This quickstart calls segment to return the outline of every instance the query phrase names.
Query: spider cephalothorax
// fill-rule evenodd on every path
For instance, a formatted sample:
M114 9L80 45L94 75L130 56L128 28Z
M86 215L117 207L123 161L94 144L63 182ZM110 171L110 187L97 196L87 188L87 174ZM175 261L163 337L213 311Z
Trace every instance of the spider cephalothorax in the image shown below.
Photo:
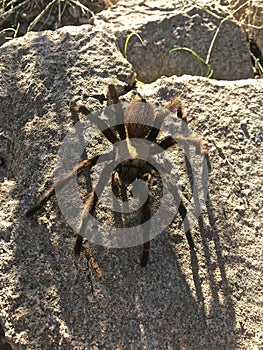
M117 164L112 174L112 188L114 193L118 192L118 189L126 190L135 180L142 180L149 185L151 177L151 172L152 168L147 160L153 155L164 151L177 143L182 144L186 142L194 145L197 153L203 153L204 151L200 140L184 136L179 136L175 139L168 135L161 141L157 140L163 120L170 111L177 112L178 117L184 118L181 104L178 99L173 99L163 111L157 113L154 106L141 97L133 99L124 111L117 94L117 91L114 85L109 85L106 97L109 106L111 104L115 112L117 124L114 128L108 127L105 122L98 118L92 119L93 123L97 125L104 135L113 145L113 150L102 155L97 155L91 158L85 160L75 166L73 170L60 180L56 186L63 187L66 181L77 173L81 173L84 169L91 168L100 162L115 160ZM99 197L103 190L108 180L101 175L100 179L96 187L90 192L81 217L75 245L75 253L79 255L82 251L86 251L92 266L96 268L97 266L94 261L91 251L83 248L83 238L82 234L84 230L88 213L94 213ZM41 208L46 201L54 194L55 188L53 185L38 201L35 206L28 211L27 216L31 215ZM171 184L171 191L177 203L178 210L185 223L187 220L187 212L176 188ZM151 209L150 207L151 199L149 194L141 209L142 222L147 222L151 217ZM143 251L141 259L141 265L146 266L149 258L150 240L145 240L143 246ZM83 114L88 116L90 112L87 108L72 101L71 108L74 112ZM185 229L187 239L190 247L194 248L194 242L190 230L189 225L186 224ZM145 146L146 141L156 144L158 148L153 148ZM140 140L144 142L142 148L140 145Z

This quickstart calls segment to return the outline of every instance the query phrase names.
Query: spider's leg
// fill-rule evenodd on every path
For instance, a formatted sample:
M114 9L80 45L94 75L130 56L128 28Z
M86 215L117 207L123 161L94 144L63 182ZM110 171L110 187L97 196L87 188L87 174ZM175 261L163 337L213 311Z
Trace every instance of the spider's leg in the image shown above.
M184 224L184 229L188 243L191 249L193 249L195 245L194 246L194 241L191 232L190 228L190 224L187 215L187 210L179 193L176 185L173 184L173 180L171 179L171 175L167 173L163 167L159 164L159 168L160 166L165 174L166 172L166 176L169 180L167 181L170 191L172 194L178 207L178 211L181 217Z
M177 135L173 137L169 136L166 137L161 141L156 144L164 150L166 150L176 144L184 146L186 145L190 145L194 146L196 150L196 154L200 155L203 154L207 154L207 151L203 142L203 141L197 138L185 136ZM160 153L160 149L154 149L154 154Z
M184 115L181 102L179 98L175 98L161 111L158 113L154 121L154 123L149 134L148 135L146 139L150 141L156 142L156 140L160 132L160 129L164 120L169 113L170 112L177 112L177 116L182 119L184 119Z
M147 198L142 207L142 216L141 223L144 223L145 226L144 237L146 241L143 245L143 252L141 258L140 264L142 267L146 267L148 263L150 251L150 243L149 236L150 226L151 210L150 206L151 198L149 194L148 194ZM151 178L151 176L149 173L145 173L142 177L143 180L149 182Z
M92 118L88 119L95 124L106 138L113 144L119 141L118 137L115 134L110 127L108 127L106 123L101 119L98 117L99 113L92 113ZM77 104L73 99L70 104L70 108L73 110L77 113L81 113L87 116L90 116L91 112L88 110L86 106L82 105L77 105Z
M207 163L207 167L209 167L209 162L208 153L206 148L202 140L196 138L185 136L177 136L173 137L169 136L157 143L160 147L159 149L155 148L152 149L152 155L162 152L162 150L166 150L176 144L180 146L184 153L184 160L187 174L190 186L193 194L194 188L194 177L195 171L193 171L192 165L190 160L191 156L189 150L189 145L190 145L195 147L195 151L197 155L203 155L203 170L205 162ZM161 147L161 152L160 150Z
M79 235L78 234L76 240L75 244L74 249L75 254L79 256L82 260L82 258L86 258L87 262L88 262L88 266L95 270L100 277L102 277L104 276L104 272L103 271L96 262L92 252L91 248L88 246L84 248L83 243L83 237ZM92 288L93 290L93 285Z
M26 210L25 216L28 217L29 217L36 213L51 197L55 192L55 186L53 185L40 197L35 205L27 211Z
M25 216L30 216L32 215L40 209L51 197L55 192L55 188L60 189L66 184L66 181L73 177L76 173L80 173L85 169L93 167L94 165L102 162L105 161L113 159L114 155L113 156L113 151L110 152L102 155L98 155L91 158L83 161L76 165L72 171L67 174L54 185L47 190L38 200L36 204L30 209L26 212Z
M106 165L101 173L100 178L96 187L89 195L87 200L85 203L84 208L81 214L80 223L77 234L74 250L75 254L80 255L82 251L87 258L92 268L94 268L99 275L103 275L103 271L100 269L98 264L96 263L91 250L90 247L83 249L83 241L84 231L89 217L88 213L89 214L93 215L99 198L105 187L110 178L111 172L111 167Z
M155 118L153 126L151 128L150 132L146 138L146 140L147 140L151 141L156 142L156 138L158 137L162 123L163 123L164 119L168 113L164 110L157 114L156 118Z
M126 134L124 124L124 112L122 106L122 104L120 103L116 88L113 84L110 84L108 87L107 97L108 99L108 105L109 105L113 104L116 116L117 124L116 128L121 140L123 140L126 138Z
M195 147L197 155L198 154L206 154L207 152L203 143L200 139L189 136L183 135L177 135L173 137L169 136L165 138L161 141L157 143L163 150L165 150L176 144L183 145L181 146L188 145L192 145ZM181 101L179 98L174 98L169 104L166 108L166 113L171 112L176 112L178 118L186 120L186 118ZM163 112L164 116L163 119L165 116L165 112ZM157 125L160 129L161 124L160 127L157 123ZM155 138L154 142L157 139ZM158 124L158 119L157 122Z
M125 186L120 179L118 170L115 170L112 175L112 181L111 183L112 191L116 198L121 198L123 202L124 201L126 202L128 201L127 196L126 184Z
M178 118L179 117L181 119L186 119L186 118L183 107L182 103L180 99L181 98L175 97L166 107L166 109L170 111L171 112L176 112Z

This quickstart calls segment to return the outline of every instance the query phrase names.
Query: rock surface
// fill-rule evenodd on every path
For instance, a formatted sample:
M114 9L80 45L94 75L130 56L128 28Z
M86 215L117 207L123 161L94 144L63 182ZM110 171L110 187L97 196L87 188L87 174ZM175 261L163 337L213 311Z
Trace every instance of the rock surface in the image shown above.
M34 33L0 47L0 177L1 183L0 250L1 254L0 277L0 320L6 339L13 349L34 350L65 349L148 349L227 350L261 349L263 345L262 332L263 296L262 273L262 183L260 179L262 172L262 80L220 81L188 76L164 78L139 87L139 92L152 103L164 107L173 96L181 96L188 118L188 127L194 135L202 137L207 144L211 168L208 185L208 195L202 204L203 214L193 229L196 245L195 252L190 252L183 232L179 230L181 223L179 216L153 241L149 266L144 270L138 264L141 248L113 249L92 246L96 259L105 272L105 278L101 279L83 261L76 259L73 252L74 232L61 214L55 197L47 203L43 209L32 218L25 218L25 211L29 209L43 191L51 185L56 165L57 152L64 138L78 120L68 107L72 97L85 101L90 110L101 108L100 101L90 96L102 94L110 82L116 82L123 93L132 76L132 68L117 49L114 36L99 28L88 25L79 28L69 27L54 32ZM94 155L109 147L93 127L91 131L94 135L87 148L88 155ZM175 147L166 156L170 161L178 158L178 151ZM169 122L181 130L181 121L174 116ZM96 215L107 218L107 211L100 207ZM130 100L135 92L130 92L122 97L123 101ZM100 174L93 170L91 177L94 182ZM188 179L185 172L181 181L187 186Z
M207 66L203 64L193 55L185 50L170 52L175 46L185 47L192 50L205 60L209 56L209 63L213 71L213 78L217 79L230 80L253 78L253 73L249 49L245 34L238 25L230 21L220 24L221 20L216 17L228 17L221 10L213 9L214 15L209 14L205 9L195 7L192 2L185 2L183 7L181 2L169 1L161 1L157 3L150 1L133 0L128 2L123 0L115 6L99 14L97 24L111 31L117 36L120 49L124 54L124 48L127 37L132 32L138 33L142 40L142 44L137 36L133 36L128 42L127 56L134 68L140 81L147 83L154 81L163 75L167 76L188 74L195 75L208 76L209 70ZM221 25L220 30L216 36L217 28Z

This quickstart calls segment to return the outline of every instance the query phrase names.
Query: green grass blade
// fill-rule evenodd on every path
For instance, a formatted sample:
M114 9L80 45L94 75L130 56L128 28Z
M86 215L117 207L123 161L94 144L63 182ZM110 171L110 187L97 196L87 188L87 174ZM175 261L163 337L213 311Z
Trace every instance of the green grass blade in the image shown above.
M127 35L124 46L124 54L126 59L128 60L127 55L128 44L130 40L133 37L131 36L136 36L138 38L142 45L143 45L143 43L142 39L139 34L135 33L136 32L132 32L128 35Z
M200 56L193 50L187 47L183 47L176 45L168 52L175 52L173 51L183 50L188 52L194 56L199 62L203 64L207 67L207 71L206 76L207 78L211 78L213 71L210 64L209 64ZM202 74L203 72L203 68L201 68L202 70Z

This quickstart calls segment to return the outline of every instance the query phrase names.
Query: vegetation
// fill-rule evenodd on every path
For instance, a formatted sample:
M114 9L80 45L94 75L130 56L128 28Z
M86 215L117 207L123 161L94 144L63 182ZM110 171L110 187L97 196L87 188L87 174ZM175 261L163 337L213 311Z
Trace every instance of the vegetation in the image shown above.
M56 29L65 25L77 25L87 23L89 23L94 14L99 12L117 1L99 0L94 1L90 0L7 0L0 0L0 34L2 34L2 41L4 41L23 35L32 30L36 31L50 29Z

